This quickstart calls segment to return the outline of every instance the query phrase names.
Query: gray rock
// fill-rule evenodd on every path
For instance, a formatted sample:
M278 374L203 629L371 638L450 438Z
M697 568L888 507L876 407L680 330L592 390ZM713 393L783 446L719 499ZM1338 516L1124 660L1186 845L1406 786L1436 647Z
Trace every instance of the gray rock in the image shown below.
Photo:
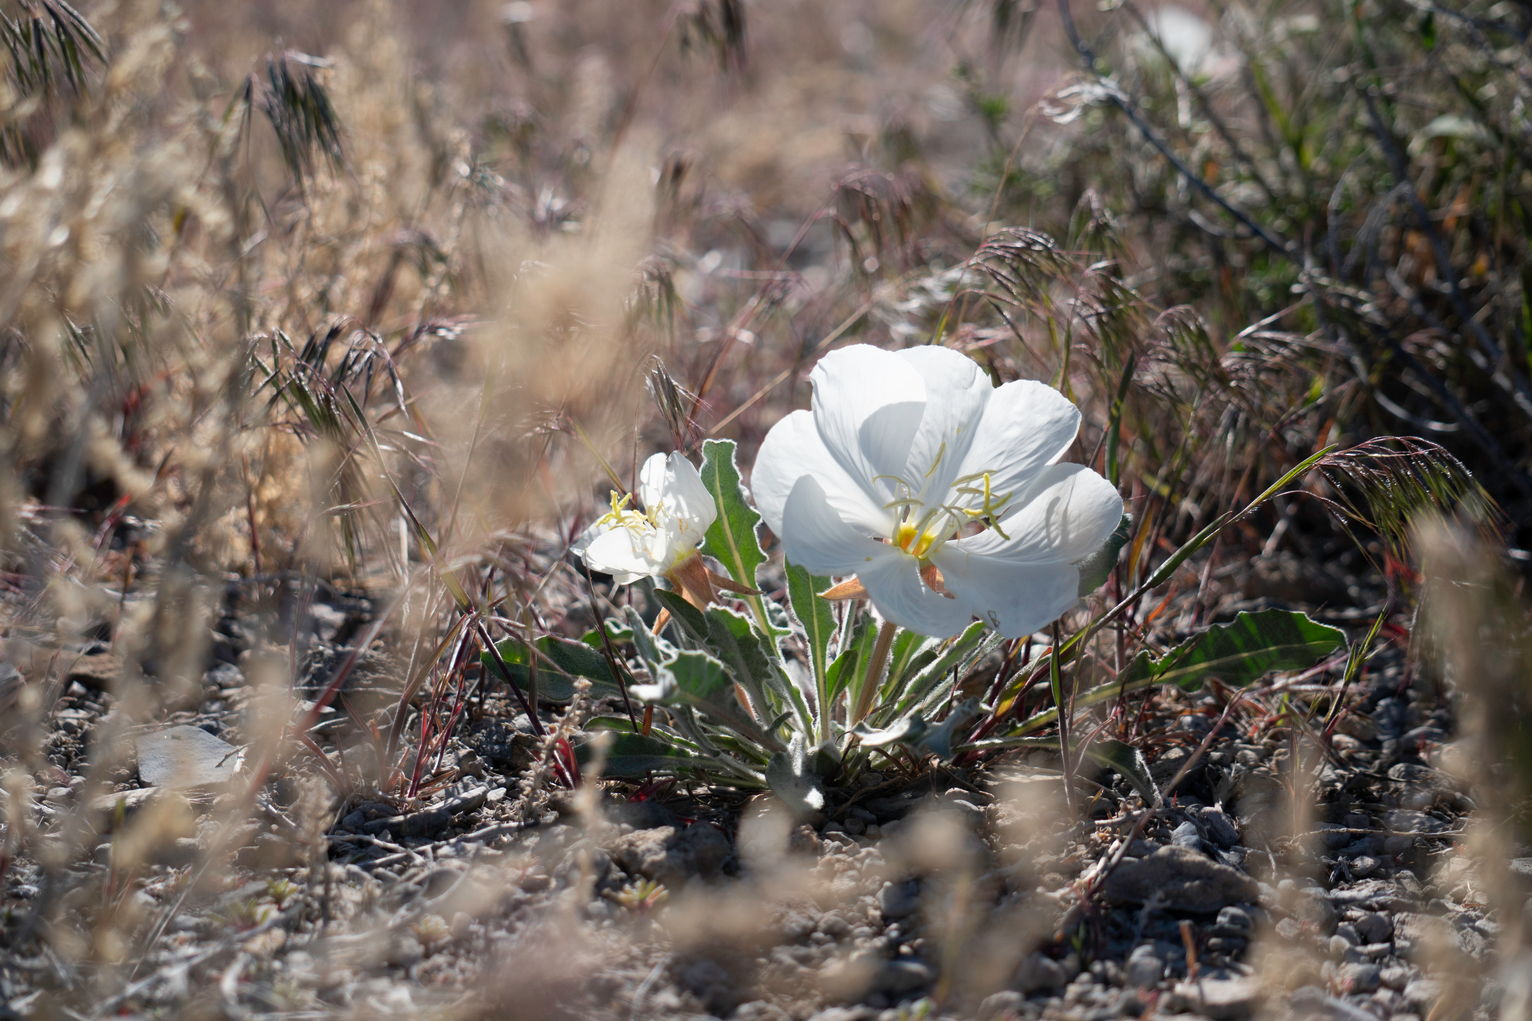
M1171 1008L1198 1012L1215 1020L1227 1018L1243 1018L1249 1015L1255 1006L1259 995L1259 985L1252 976L1234 976L1225 978L1208 978L1195 981L1184 981L1177 984L1169 999Z
M1346 964L1339 970L1339 982L1342 988L1351 993L1370 993L1376 991L1381 984L1381 970L1376 964Z
M1220 909L1214 927L1215 931L1227 936L1248 936L1254 928L1254 921L1249 911L1236 905L1229 905Z
M1203 850L1203 840L1196 824L1190 820L1186 820L1175 827L1171 834L1171 840L1172 844L1198 851Z
M1146 858L1122 861L1106 878L1102 887L1103 896L1112 903L1139 905L1153 901L1183 912L1211 914L1232 903L1249 903L1257 898L1257 886L1250 877L1185 847L1170 845L1159 848Z
M1013 985L1022 992L1028 994L1059 989L1067 985L1070 977L1064 966L1041 952L1034 952L1021 962L1013 977Z
M679 985L690 992L712 1010L730 1011L738 1002L742 989L737 979L722 964L704 957L683 963L677 971L676 978Z
M907 918L918 910L920 903L920 889L918 881L913 880L885 883L878 893L878 905L885 919L891 921Z
M923 960L913 957L904 957L887 961L879 970L874 982L874 989L895 996L901 996L929 986L934 982L936 975L934 967Z
M988 996L979 1004L977 1015L979 1021L991 1021L1010 1016L1019 1016L1025 1004L1025 997L1019 992L1012 990L1005 990Z
M871 1021L877 1016L877 1012L869 1007L859 1005L851 1007L830 1007L811 1016L810 1021Z
M1320 934L1336 933L1339 914L1336 908L1324 894L1323 890L1315 890L1304 895L1296 904L1294 910L1295 916L1311 925Z
M1384 818L1384 824L1387 829L1400 833L1423 833L1428 834L1440 832L1446 828L1446 824L1432 816L1420 811L1405 809L1395 809L1387 812Z
M610 849L611 859L625 871L671 886L677 886L691 876L716 874L731 853L728 839L716 828L705 823L695 823L681 830L668 826L636 831L619 837Z
M1358 878L1365 878L1377 872L1381 865L1380 861L1370 853L1370 850L1379 843L1369 837L1366 842L1369 849L1368 853L1357 853L1348 864L1352 875Z
M1408 909L1409 903L1396 883L1385 879L1369 879L1338 888L1330 892L1329 897L1334 904L1341 907L1354 906L1377 910L1395 911Z
M1293 1012L1290 1016L1296 1018L1332 1021L1376 1021L1374 1015L1341 999L1327 994L1315 986L1304 986L1294 991L1288 1000Z
M234 777L242 761L244 751L197 727L179 725L141 735L136 742L139 777L148 785L157 787L192 788L222 783Z
M1147 988L1155 986L1164 974L1165 962L1157 955L1154 945L1144 944L1134 948L1126 962L1125 971L1126 980L1129 985L1140 988Z
M1197 811L1197 819L1207 840L1219 848L1232 848L1238 845L1240 841L1239 833L1232 818L1221 807L1204 807Z
M1360 935L1362 942L1370 944L1377 943L1385 943L1391 941L1393 936L1393 921L1386 915L1379 912L1368 912L1361 915L1354 923L1356 932Z

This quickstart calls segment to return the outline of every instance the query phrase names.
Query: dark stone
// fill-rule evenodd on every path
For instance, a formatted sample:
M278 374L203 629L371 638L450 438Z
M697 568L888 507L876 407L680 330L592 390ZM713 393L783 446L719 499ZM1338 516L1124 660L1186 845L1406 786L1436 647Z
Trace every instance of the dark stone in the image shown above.
M1213 914L1229 904L1254 902L1257 895L1257 884L1248 876L1185 847L1171 845L1160 848L1146 858L1122 861L1106 878L1102 886L1102 893L1108 901L1120 904L1160 903L1174 910L1199 914Z

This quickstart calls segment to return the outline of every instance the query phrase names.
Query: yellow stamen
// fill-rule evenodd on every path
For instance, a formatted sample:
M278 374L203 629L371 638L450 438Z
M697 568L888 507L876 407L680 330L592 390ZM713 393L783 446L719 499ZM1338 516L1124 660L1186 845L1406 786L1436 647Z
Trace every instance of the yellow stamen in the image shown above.
M596 525L606 525L631 529L653 527L655 523L651 517L627 506L632 499L632 494L620 494L613 490L610 494L610 510L596 521Z
M918 558L922 557L928 552L939 537L936 533L923 530L905 521L898 526L895 537L895 545Z

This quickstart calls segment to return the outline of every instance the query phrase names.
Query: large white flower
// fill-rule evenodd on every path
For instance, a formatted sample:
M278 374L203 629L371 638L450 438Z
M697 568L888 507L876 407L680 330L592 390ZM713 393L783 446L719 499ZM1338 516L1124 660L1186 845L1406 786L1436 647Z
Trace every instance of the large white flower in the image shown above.
M814 367L812 411L794 411L769 431L753 468L752 487L759 511L781 540L787 559L818 575L856 576L881 617L931 637L957 634L976 616L1007 637L1025 636L1046 625L1079 600L1079 562L1100 549L1122 517L1122 498L1104 478L1083 465L1055 463L1075 438L1081 414L1072 403L1045 383L1023 380L994 387L974 361L951 349L931 346L892 352L860 344L831 352Z
M588 528L572 546L592 570L610 574L619 584L630 584L644 577L668 577L693 557L718 511L696 468L679 452L668 454L654 454L641 466L638 493L643 510L630 507L631 495L611 494L611 509Z

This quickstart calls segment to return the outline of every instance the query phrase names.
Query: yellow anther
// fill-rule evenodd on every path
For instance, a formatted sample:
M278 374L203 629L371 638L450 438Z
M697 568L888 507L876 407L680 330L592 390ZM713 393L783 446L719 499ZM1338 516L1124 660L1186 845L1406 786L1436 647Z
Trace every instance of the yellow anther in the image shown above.
M907 552L918 558L923 557L937 541L938 536L934 533L920 529L916 526L909 523L902 523L897 528L895 538L895 544Z
M596 525L609 525L614 527L635 528L652 527L654 523L652 517L627 506L632 499L632 494L620 494L613 490L610 494L610 510L596 521Z

